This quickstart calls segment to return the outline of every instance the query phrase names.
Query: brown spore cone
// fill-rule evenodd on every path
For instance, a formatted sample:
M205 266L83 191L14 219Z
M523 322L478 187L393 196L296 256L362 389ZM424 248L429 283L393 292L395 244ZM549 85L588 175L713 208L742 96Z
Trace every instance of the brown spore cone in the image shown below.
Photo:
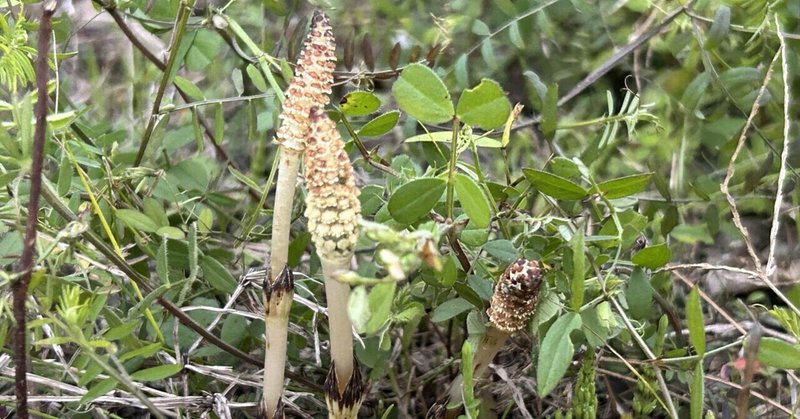
M313 15L309 32L306 37L295 67L295 73L285 93L285 98L280 116L282 123L276 134L277 141L285 147L298 152L302 152L309 129L309 113L312 107L323 107L329 103L336 59L335 54L335 40L328 17L320 11L316 11Z
M533 314L538 298L539 291L542 281L542 272L537 261L519 259L507 268L495 286L490 307L487 311L491 323L497 328L508 333L512 333L523 328L528 320Z

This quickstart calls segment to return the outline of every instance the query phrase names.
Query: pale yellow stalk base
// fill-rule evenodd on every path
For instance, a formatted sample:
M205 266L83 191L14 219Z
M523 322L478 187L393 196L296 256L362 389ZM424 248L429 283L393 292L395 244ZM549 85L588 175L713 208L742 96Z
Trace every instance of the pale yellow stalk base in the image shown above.
M270 250L269 279L274 280L280 271L287 265L290 230L293 204L301 153L295 150L285 147L281 147L281 153L276 184L272 226L272 238Z
M338 260L321 259L322 270L325 281L325 286L328 310L331 358L335 366L337 375L340 379L338 385L340 394L344 392L345 387L353 371L353 349L352 324L347 311L350 289L350 285L339 281L335 279L337 275L349 269L349 259L336 259Z
M265 363L263 375L264 409L267 419L274 419L283 393L284 383L284 373L286 362L286 357L288 329L288 316L282 319L278 318L266 318L266 340Z

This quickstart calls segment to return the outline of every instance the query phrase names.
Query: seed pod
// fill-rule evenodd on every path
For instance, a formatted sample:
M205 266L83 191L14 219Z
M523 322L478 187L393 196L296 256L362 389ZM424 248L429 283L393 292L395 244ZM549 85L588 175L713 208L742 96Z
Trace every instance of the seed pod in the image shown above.
M540 268L538 262L524 259L519 259L509 266L496 284L490 307L487 311L490 320L495 327L505 332L512 333L523 328L535 309L539 290L542 281Z
M308 219L308 227L320 258L331 260L347 259L351 257L359 234L358 225L360 217L360 202L358 198L360 191L356 188L353 175L353 169L348 156L344 149L344 144L334 124L321 108L314 108L311 113L311 130L308 137L305 153L306 171L306 185L308 190L307 203L305 214Z
M282 122L276 134L277 140L283 147L302 152L309 127L308 113L313 106L323 107L329 103L335 65L335 43L328 17L317 10L313 15L310 30L306 37L295 68L295 74L286 92L282 112L279 117Z

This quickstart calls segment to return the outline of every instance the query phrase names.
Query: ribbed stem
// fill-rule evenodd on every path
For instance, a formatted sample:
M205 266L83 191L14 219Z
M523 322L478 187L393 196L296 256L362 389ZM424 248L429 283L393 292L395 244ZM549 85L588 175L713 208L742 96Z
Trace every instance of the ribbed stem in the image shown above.
M284 372L286 361L286 355L288 331L288 320L293 298L293 276L288 267L283 269L273 281L267 280L264 284L264 299L266 328L265 333L266 337L265 344L265 365L263 379L263 406L265 415L267 419L283 418L281 400L284 384Z
M282 147L276 184L272 226L272 239L270 251L270 266L268 278L276 278L278 274L287 264L291 219L301 153L292 149Z
M282 319L266 318L266 339L265 366L263 374L264 408L267 419L274 419L280 403L283 391L284 383L284 370L286 362L286 357L288 330L288 317Z
M342 394L353 371L353 349L352 324L347 311L350 289L349 285L335 279L338 274L349 269L349 259L328 259L322 258L321 263L324 277L328 311L331 358L335 366L336 373L339 378L338 385L338 392Z

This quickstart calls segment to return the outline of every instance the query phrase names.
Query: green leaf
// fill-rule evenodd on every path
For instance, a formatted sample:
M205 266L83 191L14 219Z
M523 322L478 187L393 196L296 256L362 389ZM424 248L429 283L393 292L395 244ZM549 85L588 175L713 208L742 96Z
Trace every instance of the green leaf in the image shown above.
M388 210L392 217L398 222L408 224L413 222L427 215L440 199L446 188L446 182L438 178L419 178L400 186L390 197L388 203Z
M348 314L352 321L355 328L359 333L363 333L370 318L368 294L364 286L357 286L352 290L348 299L348 304L347 308Z
M155 343L151 343L127 352L123 353L119 358L120 362L124 362L131 359L138 357L146 358L153 355L162 349L163 343L157 342Z
M486 242L483 248L489 255L501 262L509 264L517 260L519 257L517 250L511 241L503 239Z
M571 286L571 307L574 312L579 312L584 300L585 272L584 235L583 228L578 228L576 233L571 238L570 245L572 252L572 262L573 268Z
M703 363L702 361L697 362L693 376L690 392L690 419L703 419L704 388Z
M253 64L247 64L246 71L256 89L263 93L267 92L268 88L264 79L263 75L259 69L257 69Z
M636 253L632 258L632 262L636 265L652 269L658 268L668 263L671 257L671 252L667 244L661 244L647 247Z
M480 83L474 88L465 90L460 97L456 110L456 115L465 123L474 126L480 127L486 130L493 129L505 123L511 110L511 106L500 86L496 81L488 79L482 79Z
M472 27L471 29L473 33L479 36L485 36L489 35L491 31L490 30L488 26L482 21L478 19L476 19L473 23Z
M137 381L151 381L160 380L169 377L178 373L183 369L183 364L168 364L155 367L148 368L137 371L131 374L131 378Z
M392 90L399 107L410 116L421 122L433 124L446 122L452 119L454 110L450 95L441 79L429 67L415 63L407 66L393 86Z
M375 334L389 321L397 283L393 281L386 283L382 283L374 286L368 296L370 316L365 328L365 332L369 335Z
M375 137L383 135L390 131L397 123L400 115L400 111L394 110L376 117L365 124L358 132L359 136L366 137Z
M141 320L132 320L112 328L105 332L103 335L104 338L111 341L120 339L128 336L132 334L141 324Z
M247 319L242 316L236 315L230 315L225 317L220 332L220 338L225 342L234 346L238 346L241 341L245 338L245 334L241 332L246 329L248 325Z
M686 109L690 111L695 110L698 106L702 97L705 93L711 80L710 76L706 71L697 75L694 80L692 80L686 88L681 98L681 102Z
M431 315L431 321L436 323L448 320L466 311L475 307L472 303L462 298L455 298L444 302L434 309Z
M488 226L491 220L490 206L487 199L476 182L471 177L464 174L459 173L455 175L454 184L455 192L463 209L468 216L475 227L484 228Z
M584 188L567 179L547 172L525 168L523 172L528 181L541 192L556 199L569 200L579 200L585 198L588 194Z
M581 318L579 314L572 312L566 314L554 322L547 332L542 342L537 363L537 383L539 396L544 397L552 391L564 375L572 359L574 352L574 347L569 335L572 331L581 327Z
M350 116L361 116L368 115L378 110L381 105L380 99L372 93L364 91L354 91L349 93L340 100L339 107L344 114Z
M542 118L541 128L544 135L547 140L553 139L557 128L558 120L557 106L558 98L558 85L554 83L548 86L546 95L543 101Z
M99 382L91 387L84 395L80 400L80 404L87 404L96 399L115 389L118 383L116 379L111 378L107 378Z
M168 176L172 178L178 186L184 189L205 192L208 186L209 181L207 168L197 160L193 159L187 159L170 168L167 172ZM221 136L216 139L221 141Z
M708 32L708 35L704 44L704 48L709 50L714 48L722 42L727 37L730 27L731 10L728 6L723 4L716 10L714 20Z
M518 49L523 50L525 49L525 45L524 41L520 32L519 26L517 21L513 21L509 29L509 34L510 40Z
M791 344L776 338L766 337L761 339L758 351L758 360L764 364L772 367L786 369L800 369L800 345L795 344Z
M705 332L703 320L703 316L699 293L696 286L690 290L686 304L686 315L690 341L695 348L698 355L702 357L705 352Z
M192 82L184 78L179 76L175 76L174 81L175 85L192 99L195 100L201 100L205 99L203 92Z
M236 281L232 275L220 262L213 258L205 255L203 255L199 261L199 266L203 272L203 278L214 288L224 293L229 294L235 290L236 286Z
M153 220L143 213L133 209L117 209L116 214L117 218L121 220L131 228L142 232L151 233L155 233L159 226Z
M638 319L642 319L649 315L652 311L653 289L644 270L640 267L635 267L628 282L626 292L626 300L629 306L631 317Z
M616 199L636 194L644 190L650 182L653 174L651 172L646 174L642 174L623 177L614 179L597 184L596 188L608 199Z

